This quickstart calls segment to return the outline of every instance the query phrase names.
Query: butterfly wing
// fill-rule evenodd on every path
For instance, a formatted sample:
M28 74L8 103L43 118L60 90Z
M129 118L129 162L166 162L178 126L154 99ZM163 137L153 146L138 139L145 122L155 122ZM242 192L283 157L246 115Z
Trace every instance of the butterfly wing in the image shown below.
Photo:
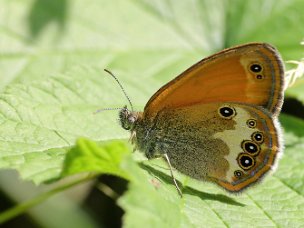
M239 115L234 116L234 121L236 122L234 130L229 130L217 133L213 136L224 141L229 148L229 154L225 157L230 165L225 178L221 178L213 177L218 184L227 190L233 192L238 192L255 183L262 179L263 176L270 171L276 168L278 159L282 150L281 129L276 117L272 117L268 111L256 106L240 105L234 105Z
M176 108L200 103L221 102L239 102L252 104L261 106L268 110L272 115L277 115L282 105L283 99L283 81L284 71L281 58L275 48L266 43L252 43L224 50L220 52L202 60L191 67L176 78L159 89L150 99L146 105L144 112L146 117L155 116L158 112L164 108Z
M282 147L280 139L281 135L277 120L265 109L259 106L236 103L208 103L173 109L165 109L161 111L158 117L162 124L157 126L161 133L162 145L170 159L172 166L181 172L193 178L201 180L208 180L216 183L231 192L238 192L255 183L263 176L276 166L276 162L280 151Z

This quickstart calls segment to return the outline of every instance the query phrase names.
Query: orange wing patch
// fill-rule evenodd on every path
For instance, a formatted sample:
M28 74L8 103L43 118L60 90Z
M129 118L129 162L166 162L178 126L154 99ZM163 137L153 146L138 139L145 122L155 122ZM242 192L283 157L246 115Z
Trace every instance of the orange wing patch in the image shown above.
M157 91L151 98L145 107L144 114L147 117L155 116L158 112L164 108L176 108L200 103L221 102L240 102L262 106L269 111L273 115L277 115L282 105L283 99L283 81L284 71L282 61L278 53L272 46L262 43L253 43L227 49L209 57L197 63Z

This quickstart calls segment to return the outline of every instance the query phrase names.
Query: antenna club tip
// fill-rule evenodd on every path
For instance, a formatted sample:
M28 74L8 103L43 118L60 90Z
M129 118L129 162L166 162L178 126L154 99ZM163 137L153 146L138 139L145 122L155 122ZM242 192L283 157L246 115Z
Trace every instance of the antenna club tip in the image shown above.
M104 71L113 76L115 79L116 81L116 78L113 73L109 70L108 69L104 69Z

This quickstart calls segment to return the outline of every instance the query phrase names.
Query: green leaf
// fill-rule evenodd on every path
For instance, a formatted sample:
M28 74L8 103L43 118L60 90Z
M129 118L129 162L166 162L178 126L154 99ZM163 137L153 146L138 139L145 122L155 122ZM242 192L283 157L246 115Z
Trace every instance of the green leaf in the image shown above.
M93 172L101 174L109 174L118 176L122 178L129 179L128 173L124 171L121 167L124 162L123 162L130 153L130 149L126 145L121 142L116 142L108 143L102 147L98 146L96 143L90 142L84 139L79 139L75 147L71 148L71 150L67 153L62 174L64 176L75 174L83 172Z
M0 79L3 92L0 96L0 130L3 134L0 143L0 167L18 169L23 178L39 183L58 178L66 151L74 144L76 139L82 136L101 141L128 137L127 133L120 129L117 124L115 111L102 112L97 115L91 113L101 108L122 107L126 102L117 84L101 69L106 67L114 72L120 79L138 110L142 110L149 97L163 84L194 63L208 54L231 45L251 41L266 41L278 46L283 55L293 59L298 59L302 52L298 45L304 34L304 28L294 21L303 19L304 15L296 10L303 7L303 1L241 1L195 1L191 4L184 2L142 1L144 0L120 1L114 4L106 1L93 1L89 4L79 1L57 1L44 0L44 5L38 1L28 0L21 3L16 0L0 2L0 9L11 13L12 17L7 17L7 13L0 13L1 42L0 47ZM289 30L280 29L280 22ZM45 9L50 9L50 13L44 15Z
M119 199L119 203L126 211L124 218L125 227L179 227L183 226L190 227L199 227L203 224L208 227L241 226L264 226L299 227L304 224L303 212L304 208L304 202L303 181L297 184L293 182L298 180L304 169L303 154L297 154L296 157L290 159L290 155L295 153L296 146L291 146L287 149L281 162L279 171L273 176L269 176L259 185L240 195L228 195L216 186L212 184L195 181L177 173L183 193L183 198L180 198L173 184L166 164L160 160L140 162L140 167L126 154L127 148L124 144L110 143L99 147L94 143L83 139L78 141L77 146L69 151L65 168L70 169L70 164L78 164L70 173L88 171L117 175L130 181L128 191L123 197ZM283 122L291 123L298 120L284 115ZM296 139L304 141L304 137L291 136ZM297 174L292 180L287 177L292 174ZM288 138L290 128L287 124L286 129ZM116 161L121 160L120 166ZM303 121L299 123L304 125Z
M7 88L5 92L0 95L1 122L0 131L6 133L2 135L0 151L0 167L4 168L8 167L18 169L24 178L33 180L37 183L58 177L62 170L62 163L67 150L74 144L75 140L81 136L96 139L105 138L109 139L126 137L125 132L115 133L115 128L119 130L119 126L116 122L116 112L105 112L98 115L94 113L106 99L110 96L110 91L106 92L106 87L103 91L109 95L104 97L100 92L98 84L102 84L106 77L97 70L93 70L89 71L80 67L75 74L69 76L65 75L51 78L46 80L33 82L29 85L17 84ZM117 94L121 91L113 91L111 95ZM81 79L85 77L87 78L82 83ZM111 137L111 130L114 131Z
M299 0L256 1L228 0L211 1L207 0L179 1L118 0L114 2L103 0L82 1L54 0L10 0L0 2L0 124L1 139L0 144L0 168L17 170L23 179L31 180L38 184L44 182L60 178L63 168L66 154L75 144L76 139L83 137L102 142L114 139L125 139L129 137L127 132L121 129L117 121L117 111L105 111L98 114L93 114L97 109L121 107L127 103L115 81L101 69L108 68L117 75L134 103L137 110L142 110L149 97L162 85L170 80L198 60L225 47L252 41L268 42L278 47L285 60L298 60L304 56L299 44L304 36L304 27L300 25L304 18L300 9L304 9L304 2ZM277 172L272 176L267 177L260 185L239 196L231 196L209 183L199 183L179 175L178 178L184 186L185 195L183 199L179 199L166 168L158 169L157 162L144 163L141 168L131 165L129 175L131 179L130 190L119 202L126 209L125 222L128 226L147 225L155 225L214 226L279 226L298 227L303 226L303 149L302 131L291 117L282 117L283 125L286 129L286 149ZM102 172L92 165L98 157L96 153L118 150L118 145L114 144L107 149L86 148L80 147L72 149L77 152L94 150L93 154L79 154L92 157L86 170ZM80 172L79 166L71 162L64 172L68 174ZM294 97L302 101L301 87L294 86ZM104 172L114 172L121 160L112 159L114 166ZM137 219L135 212L141 213L143 219ZM117 171L115 175L123 175ZM297 120L297 124L304 120Z
M144 172L130 156L130 150L126 145L120 142L114 142L98 145L94 142L84 139L77 140L77 145L69 151L66 158L63 172L63 176L84 172L93 172L99 174L108 174L118 176L126 179L130 181L129 192L118 202L127 210L133 213L127 213L125 220L126 225L130 227L139 227L148 223L152 227L158 226L163 223L162 227L180 226L183 219L182 212L176 205L174 201L165 199L162 195L158 193L150 182L151 176ZM173 197L179 201L179 196L174 192ZM178 220L175 216L179 213ZM140 216L140 220L136 219Z
M304 178L303 180L304 172L304 162L303 160L304 156L303 152L304 144L304 121L301 119L293 117L286 115L281 115L280 119L284 127L285 133L285 150L283 158L280 163L279 169L276 174L284 184L285 184L293 191L303 198L304 194ZM304 208L301 209L304 210Z

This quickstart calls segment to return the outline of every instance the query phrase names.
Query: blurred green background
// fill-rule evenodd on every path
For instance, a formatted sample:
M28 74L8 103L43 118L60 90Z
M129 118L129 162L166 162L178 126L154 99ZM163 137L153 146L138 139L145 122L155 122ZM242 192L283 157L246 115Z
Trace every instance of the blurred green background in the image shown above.
M265 216L256 224L284 227L304 227L304 218L299 216L304 209L304 93L303 64L304 50L301 44L304 36L304 1L296 0L220 0L216 1L202 0L177 1L169 0L117 0L113 1L99 0L82 1L78 0L0 0L0 7L0 164L0 212L50 189L62 183L41 184L59 178L66 151L75 144L76 139L83 136L100 142L115 139L127 139L129 134L119 128L116 111L92 115L95 110L106 107L120 107L127 103L116 83L103 72L104 68L110 69L118 76L138 110L142 110L149 97L162 85L199 60L224 48L248 42L267 42L277 47L285 61L293 60L298 62L286 64L288 71L287 79L297 79L286 92L286 98L281 119L285 132L286 149L277 172L265 182L266 190L253 190L243 196L263 212ZM81 185L59 194L25 214L2 225L8 227L120 227L123 210L115 204L115 197L109 197L104 184L108 185L121 195L128 183L118 178L105 176L97 180ZM218 215L221 226L243 226L249 222L245 219L237 220L241 209L228 208L224 213L218 201L205 206ZM275 202L269 208L264 205L268 186L279 186L281 197L286 199L286 204L280 204L280 212ZM216 187L210 186L211 191L218 191ZM188 210L190 220L196 226L198 221L192 221Z

